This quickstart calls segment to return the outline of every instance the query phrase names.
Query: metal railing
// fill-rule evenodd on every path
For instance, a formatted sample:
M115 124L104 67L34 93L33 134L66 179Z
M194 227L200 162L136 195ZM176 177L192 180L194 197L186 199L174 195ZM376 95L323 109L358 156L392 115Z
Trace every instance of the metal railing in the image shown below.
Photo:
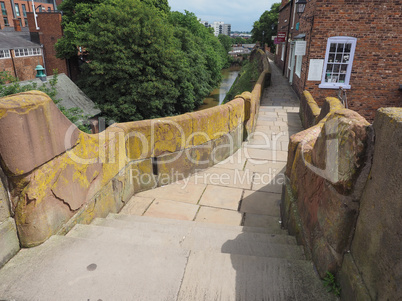
M339 87L339 89L337 93L337 96L338 98L342 103L345 107L346 108L348 108L347 96L346 91L343 87Z

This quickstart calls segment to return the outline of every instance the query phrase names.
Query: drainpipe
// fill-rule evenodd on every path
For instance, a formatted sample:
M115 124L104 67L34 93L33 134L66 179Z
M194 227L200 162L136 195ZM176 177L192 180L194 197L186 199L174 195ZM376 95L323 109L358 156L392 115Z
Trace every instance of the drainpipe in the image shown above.
M54 10L55 11L57 11L57 7L56 2L57 1L53 0Z
M12 11L13 15L13 19L16 19L15 6L14 0L11 0Z
M18 77L15 65L14 58L15 54L15 50L14 49L10 49L10 53L12 62L15 75L15 78L18 79Z
M32 6L34 17L36 30L37 30L41 29L38 27L37 20L37 16L35 8L34 0L32 0Z
M288 29L285 44L285 54L284 61L283 74L285 77L285 71L287 67L286 60L287 60L288 48L288 42L289 38L290 28L291 23L292 15L293 4L295 0L292 0L290 6L290 11L288 23Z

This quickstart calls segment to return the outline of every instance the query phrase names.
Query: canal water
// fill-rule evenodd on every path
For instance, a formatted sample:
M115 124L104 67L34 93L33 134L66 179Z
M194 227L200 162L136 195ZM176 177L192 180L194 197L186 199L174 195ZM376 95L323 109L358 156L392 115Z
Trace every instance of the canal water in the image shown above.
M240 71L241 67L239 66L233 66L226 69L221 70L222 78L223 78L220 87L212 91L210 95L204 99L204 103L197 110L197 111L216 106L221 104L224 100L226 95L230 89L238 75Z

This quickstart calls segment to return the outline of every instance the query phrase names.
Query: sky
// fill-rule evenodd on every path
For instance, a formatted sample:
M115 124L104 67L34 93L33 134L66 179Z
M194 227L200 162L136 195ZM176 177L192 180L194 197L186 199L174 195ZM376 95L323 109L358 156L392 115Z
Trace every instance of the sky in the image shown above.
M215 21L222 21L225 23L231 24L232 31L251 31L254 22L259 20L260 17L265 10L270 10L271 5L282 1L278 0L252 0L254 1L246 0L168 0L170 6L172 11L176 11L183 12L187 10L194 13L199 18L203 21L207 21L212 24Z

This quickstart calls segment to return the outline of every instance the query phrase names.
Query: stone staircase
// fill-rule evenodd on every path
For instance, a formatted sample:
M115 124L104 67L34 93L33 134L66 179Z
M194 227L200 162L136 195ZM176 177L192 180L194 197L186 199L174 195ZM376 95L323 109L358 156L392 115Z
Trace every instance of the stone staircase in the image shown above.
M40 246L34 248L21 250L0 272L0 300L88 300L92 301L125 300L179 300L183 301L216 300L330 300L334 297L327 294L310 261L306 261L301 247L297 245L294 238L287 235L277 223L268 228L234 226L140 216L110 214L106 219L95 219L91 225L77 225L65 236L54 236Z

